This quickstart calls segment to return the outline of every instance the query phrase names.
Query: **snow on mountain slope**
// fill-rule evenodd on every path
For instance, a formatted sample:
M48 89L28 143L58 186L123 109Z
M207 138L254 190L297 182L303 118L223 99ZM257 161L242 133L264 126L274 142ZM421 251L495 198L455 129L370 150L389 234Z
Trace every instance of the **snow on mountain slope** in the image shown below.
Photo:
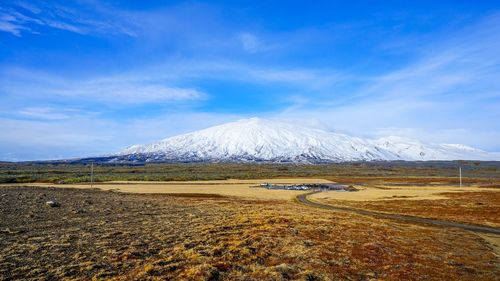
M392 136L389 137L381 138L374 141L374 144L382 149L385 149L395 154L402 160L481 160L496 160L500 159L500 155L494 153L490 153L464 145L458 144L424 144L418 140Z
M117 161L133 161L138 159L144 161L195 162L203 161L212 162L249 162L253 161L314 163L352 161L391 160L455 160L459 159L480 160L500 160L500 155L483 151L462 145L444 144L446 145L425 144L417 140L397 137L387 137L374 140L370 139L363 139L346 135L298 126L287 123L257 118L251 118L212 127L202 130L165 139L155 143L144 145L134 145L115 155Z

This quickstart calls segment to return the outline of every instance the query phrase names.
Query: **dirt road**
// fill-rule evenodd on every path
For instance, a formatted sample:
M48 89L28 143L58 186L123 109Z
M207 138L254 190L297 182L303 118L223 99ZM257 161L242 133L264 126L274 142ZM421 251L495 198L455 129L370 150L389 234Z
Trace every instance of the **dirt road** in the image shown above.
M362 209L329 205L311 201L306 197L321 191L316 191L296 196L296 200L300 203L313 207L337 211L342 211L382 218L396 220L411 223L431 225L443 227L451 227L458 228L474 232L500 235L500 229L486 226L467 224L449 221L404 215L384 213Z

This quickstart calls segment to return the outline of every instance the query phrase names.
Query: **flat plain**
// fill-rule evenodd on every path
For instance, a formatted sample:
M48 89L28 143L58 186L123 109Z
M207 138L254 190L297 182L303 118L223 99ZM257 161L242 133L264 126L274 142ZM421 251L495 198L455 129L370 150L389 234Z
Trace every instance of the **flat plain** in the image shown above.
M287 184L310 183L331 183L331 181L315 178L286 178L282 179L267 179L245 180L232 179L228 180L198 181L180 181L164 182L124 181L102 182L91 185L102 190L110 190L131 193L177 194L181 193L190 194L216 194L226 196L233 196L251 199L262 199L291 200L298 194L303 193L303 191L271 190L259 187L261 183ZM3 184L3 186L25 186L46 187L50 186L55 187L91 188L90 184L61 184L39 183L28 183L26 184Z
M312 183L338 181L344 177L344 183L355 186L358 192L323 192L311 195L311 199L322 203L384 212L405 214L498 227L500 183L497 171L488 164L474 176L466 178L464 187L459 188L455 178L419 175L420 169L401 167L390 176L370 175L353 171L351 176L334 174L319 176L309 173L295 177L272 170L280 176L190 181L132 181L128 178L117 181L95 183L94 188L88 183L59 184L42 180L26 183L4 183L0 188L0 280L32 279L37 280L65 279L70 280L289 280L497 280L500 275L499 236L467 231L456 228L437 227L385 219L345 212L318 209L298 204L294 199L302 191L271 190L255 187L263 182L286 183ZM62 206L51 208L44 203L54 199ZM269 175L270 167L263 167L264 172L254 174ZM42 167L47 170L57 174L57 168ZM298 167L277 167L290 171ZM238 165L239 174L247 172ZM301 171L313 168L299 167ZM188 165L181 169L194 169ZM71 169L76 167L65 167L60 170ZM321 172L326 167L316 167ZM259 168L252 166L249 171Z

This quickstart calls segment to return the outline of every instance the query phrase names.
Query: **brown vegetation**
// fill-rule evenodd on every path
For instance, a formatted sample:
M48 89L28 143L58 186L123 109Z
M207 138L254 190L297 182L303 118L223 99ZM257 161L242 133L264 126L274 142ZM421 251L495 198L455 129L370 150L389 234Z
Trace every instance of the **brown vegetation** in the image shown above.
M127 194L84 189L16 187L0 187L0 280L33 278L58 279L108 279L127 280L132 279L219 280L223 279L236 280L363 280L372 279L397 280L493 280L500 275L500 259L482 238L468 232L403 224L356 215L319 210L284 201L247 200L242 198L205 195L183 196ZM46 200L56 200L62 204L56 209L45 205Z
M288 178L324 178L343 183L354 184L374 183L379 181L405 184L430 183L458 184L458 166L462 167L464 184L468 184L481 182L486 185L493 184L500 184L500 162L457 161L399 162L387 162L360 162L316 165L296 164L239 164L223 163L213 164L205 163L128 165L114 164L95 164L94 169L94 181L102 182L126 180L131 181L167 181L247 179ZM0 183L21 183L34 182L67 183L72 184L90 181L90 164L77 163L71 164L62 162L46 163L0 163Z
M328 204L379 211L391 213L404 214L430 218L434 218L468 223L488 225L498 227L500 226L500 191L472 191L468 192L445 192L436 194L445 198L439 199L408 200L416 198L409 197L404 198L393 195L385 200L360 200L356 201L350 200L336 200L332 198L318 197L319 200Z

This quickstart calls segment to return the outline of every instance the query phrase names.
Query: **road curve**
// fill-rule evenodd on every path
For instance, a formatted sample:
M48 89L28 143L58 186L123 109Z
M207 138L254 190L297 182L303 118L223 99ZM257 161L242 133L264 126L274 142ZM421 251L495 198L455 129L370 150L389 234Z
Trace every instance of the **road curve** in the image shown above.
M347 207L336 206L310 201L306 196L321 192L319 191L318 191L297 195L296 199L299 203L313 207L337 211L343 211L380 218L396 220L409 223L423 224L444 227L449 227L458 228L474 232L493 234L500 235L500 228L491 227L479 225L467 224L443 220L434 219L398 214L392 214Z

